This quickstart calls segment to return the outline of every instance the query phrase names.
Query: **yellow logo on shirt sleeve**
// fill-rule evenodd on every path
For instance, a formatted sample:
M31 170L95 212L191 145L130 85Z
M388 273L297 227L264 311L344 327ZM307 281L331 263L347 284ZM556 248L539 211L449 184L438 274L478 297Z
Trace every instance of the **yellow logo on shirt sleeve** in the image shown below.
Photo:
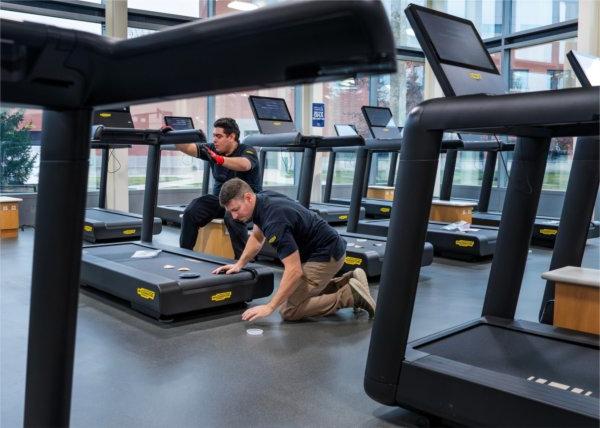
M268 243L271 244L275 243L275 242L277 239L276 235L274 235L269 238Z
M255 152L251 150L246 150L243 152L247 154L254 155L255 153Z

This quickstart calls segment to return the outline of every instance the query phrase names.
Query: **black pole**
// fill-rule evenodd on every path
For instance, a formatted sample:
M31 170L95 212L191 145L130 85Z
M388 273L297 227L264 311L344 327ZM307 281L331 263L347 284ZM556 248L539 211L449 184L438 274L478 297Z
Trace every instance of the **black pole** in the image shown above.
M316 148L306 148L303 153L302 159L301 172L298 189L298 202L305 207L308 208L310 204L311 192L316 155Z
M264 174L266 163L267 150L264 148L262 148L259 153L259 165L260 181L262 187L264 179Z
M599 137L580 137L577 141L560 219L558 236L557 234L549 270L557 269L566 266L581 266L582 260L599 185L600 151ZM554 300L554 282L547 280L539 315L541 323L553 324L553 305L549 304Z
M365 376L365 391L374 399L384 404L395 404L396 388L400 374L401 363L404 359L415 299L423 248L425 240L434 187L442 136L442 131L425 131L419 123L420 117L420 109L413 109L407 120L397 176L395 183L395 196L392 209L385 257L382 269L377 305L377 312L372 331Z
M159 182L160 162L160 148L159 144L149 145L148 148L146 174L145 191L144 196L143 213L141 239L144 242L151 243L153 238L153 225L155 213L155 209L157 202Z
M527 259L528 251L541 192L549 148L550 138L520 138L516 145L500 223L494 258L492 264L482 312L482 316L494 316L513 320L515 312Z
M484 213L488 211L490 198L493 185L493 180L495 172L497 160L498 152L496 151L488 151L486 155L486 159L485 163L484 170L477 209L478 212Z
M440 200L444 200L448 201L451 199L451 195L454 176L458 152L454 149L449 149L451 150L447 150L446 155L445 163L441 185L440 190Z
M336 151L332 149L329 154L329 157L327 170L325 187L323 197L323 202L328 203L330 202L331 198L332 187L334 174L335 165L336 157Z
M388 172L387 185L388 186L393 186L394 184L394 179L396 175L397 166L398 160L398 152L393 152L391 153L390 162L390 167Z
M203 178L201 193L202 196L210 194L209 193L210 171L211 173L210 165L208 161L204 161Z
M108 175L109 153L109 148L107 147L102 148L101 167L100 179L99 188L99 202L98 204L99 208L106 208L107 182Z
M368 151L367 154L366 163L364 171L364 176L365 176L362 182L361 188L362 190L362 197L367 197L369 181L370 181L370 176L372 164L372 161L374 153L372 151ZM356 184L356 180L353 185L353 188Z
M361 203L363 196L363 186L364 182L368 181L367 172L367 166L370 152L366 148L360 147L356 150L355 170L354 173L353 185L351 190L351 194L349 212L347 227L347 231L353 233L357 232L357 227L360 216Z
M33 260L24 417L24 426L68 426L69 422L78 299L83 227L89 164L89 135L91 123L91 109L57 111L45 110L43 114L42 140Z

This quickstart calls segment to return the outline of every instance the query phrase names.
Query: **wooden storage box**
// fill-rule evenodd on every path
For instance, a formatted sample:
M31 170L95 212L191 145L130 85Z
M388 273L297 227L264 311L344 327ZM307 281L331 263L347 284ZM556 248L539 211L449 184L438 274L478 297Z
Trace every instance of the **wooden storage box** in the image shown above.
M204 227L200 228L195 246L193 247L194 251L232 259L234 258L234 254L229 233L228 232L223 219L214 219Z
M19 223L19 203L22 202L22 199L10 197L0 196L0 238L14 238L18 237Z

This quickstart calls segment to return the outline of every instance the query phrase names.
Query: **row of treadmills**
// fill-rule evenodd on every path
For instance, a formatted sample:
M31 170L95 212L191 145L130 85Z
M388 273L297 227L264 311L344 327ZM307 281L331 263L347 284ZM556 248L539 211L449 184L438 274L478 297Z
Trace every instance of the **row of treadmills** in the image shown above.
M358 147L354 186L348 216L348 231L344 236L355 249L368 241L384 243L371 249L382 259L377 315L374 322L364 382L367 395L386 405L399 405L446 421L475 426L598 426L600 410L599 397L598 336L514 319L552 137L578 136L550 268L581 264L599 184L600 142L598 137L600 92L592 87L503 95L503 81L472 22L412 4L405 13L446 97L423 102L410 112L401 138L365 140L356 134L333 137L305 136L297 132L281 99L255 97L250 100L261 134L246 137L247 145L303 152L299 202L309 207L315 153ZM383 4L371 1L315 2L270 6L258 11L191 23L133 40L116 41L76 31L2 20L2 102L44 106L44 125L44 129L34 249L24 425L29 426L68 426L79 282L126 299L140 311L158 318L268 295L273 291L273 273L261 265L250 265L236 276L211 275L210 271L228 260L153 243L161 147L179 143L205 141L202 132L190 128L167 132L99 125L93 128L91 147L103 148L147 145L148 154L141 241L82 246L92 107L141 103L155 98L157 87L166 98L215 93L237 88L306 83L357 75L395 72L396 50ZM495 249L481 318L409 343L408 338L420 270L436 228L428 224L440 152L462 148L466 142L443 135L457 132L517 136ZM370 152L388 145L400 153L389 219L362 219L361 214L365 172ZM202 67L202 60L224 50L240 52L235 61L245 63L245 73L239 74L235 67ZM387 240L363 235L358 228L362 221L370 234L384 229ZM548 282L542 306L553 297L553 283ZM309 48L305 33L320 41L319 49ZM46 242L62 242L49 252ZM491 152L502 150L503 145L496 142ZM273 40L289 49L274 49ZM167 62L170 67L143 67ZM395 125L381 132L398 132ZM385 247L384 256L375 249Z

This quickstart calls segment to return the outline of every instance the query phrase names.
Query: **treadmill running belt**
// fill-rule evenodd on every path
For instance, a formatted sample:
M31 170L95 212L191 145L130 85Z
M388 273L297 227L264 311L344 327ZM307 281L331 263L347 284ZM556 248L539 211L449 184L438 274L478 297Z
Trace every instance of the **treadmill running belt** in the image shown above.
M100 209L86 209L85 214L85 218L89 220L101 221L107 223L116 223L123 222L130 223L133 221L141 223L141 217L138 215L129 215L126 213L120 213L108 211Z
M592 396L599 397L599 375L598 352L596 348L576 344L490 325L480 324L474 327L414 348L421 351L462 363L526 379L532 377L546 379L548 383L553 382L584 390L582 394L592 390Z

